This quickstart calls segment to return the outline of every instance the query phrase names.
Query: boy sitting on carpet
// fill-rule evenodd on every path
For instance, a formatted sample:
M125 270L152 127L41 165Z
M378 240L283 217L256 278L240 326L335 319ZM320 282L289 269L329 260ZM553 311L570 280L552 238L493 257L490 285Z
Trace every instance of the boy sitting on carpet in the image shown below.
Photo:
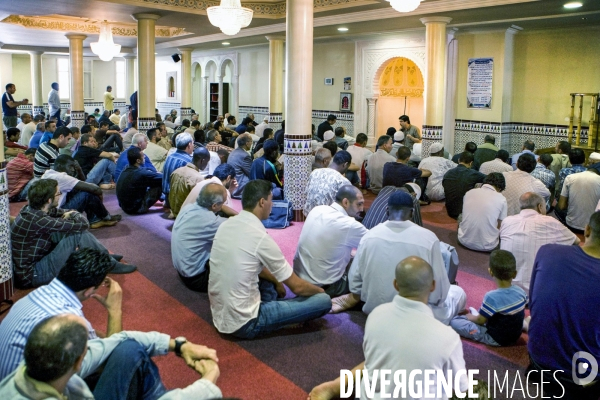
M478 341L491 346L505 346L513 344L519 339L523 326L525 305L527 304L527 295L524 290L511 284L517 273L515 257L510 252L503 250L496 250L491 253L489 273L495 280L498 288L485 294L479 313L474 309L470 308L471 313L453 318L450 324L455 331L464 337Z

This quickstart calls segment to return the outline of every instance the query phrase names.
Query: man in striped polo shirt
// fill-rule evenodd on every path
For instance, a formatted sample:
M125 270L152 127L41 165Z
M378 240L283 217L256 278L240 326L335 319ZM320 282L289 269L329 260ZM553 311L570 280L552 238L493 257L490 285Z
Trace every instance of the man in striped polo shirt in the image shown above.
M82 302L92 297L99 301L108 311L107 337L122 330L121 308L122 294L121 288L117 282L107 277L112 268L112 263L108 254L89 248L84 248L73 253L69 258L58 276L47 285L40 287L16 303L0 325L0 381L15 370L23 359L23 353L29 334L37 324L48 317L66 313L84 317L82 310ZM86 320L88 327L88 339L97 338L96 332ZM104 297L95 293L102 286L108 286L108 294ZM120 257L115 254L111 257Z
M36 153L34 163L34 178L40 178L44 174L46 170L51 169L55 160L59 155L59 149L66 147L72 136L71 131L66 127L60 127L55 130L51 140L40 145Z

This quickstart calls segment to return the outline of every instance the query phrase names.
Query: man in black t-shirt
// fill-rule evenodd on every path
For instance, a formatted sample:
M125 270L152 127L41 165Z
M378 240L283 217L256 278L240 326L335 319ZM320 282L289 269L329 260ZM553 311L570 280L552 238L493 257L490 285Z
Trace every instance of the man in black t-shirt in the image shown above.
M327 117L327 120L323 122L318 126L317 133L318 138L322 141L324 141L324 137L323 136L325 132L330 131L334 131L333 127L331 126L335 124L337 119L335 115L331 114Z
M383 180L382 187L389 186L401 187L410 182L413 182L417 179L431 177L431 171L427 170L410 167L408 164L411 154L410 148L404 146L399 148L396 154L397 162L389 162L384 165L383 174Z
M462 212L464 195L470 190L474 188L477 183L482 183L487 176L471 168L474 160L474 154L468 151L464 151L459 158L459 165L456 167L447 171L443 178L442 185L443 185L446 202L446 207L448 215L452 218L457 219Z
M123 170L117 182L116 194L120 206L126 214L143 214L158 201L162 194L162 184L163 174L148 169L144 167L145 161L142 151L137 147L132 147L127 150L127 158L129 166Z
M80 139L81 145L75 154L74 158L79 164L86 177L86 182L98 185L103 189L113 189L116 187L112 183L112 177L116 168L116 160L118 156L114 153L107 152L97 149L98 145L95 138L92 134L83 134Z

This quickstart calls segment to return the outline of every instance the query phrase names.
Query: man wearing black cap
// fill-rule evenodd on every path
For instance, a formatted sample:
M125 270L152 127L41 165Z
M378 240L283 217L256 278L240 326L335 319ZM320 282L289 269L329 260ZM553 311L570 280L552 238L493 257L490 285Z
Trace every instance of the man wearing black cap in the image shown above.
M413 198L407 192L399 191L391 195L388 202L389 220L376 226L363 236L348 274L351 294L332 299L332 312L339 312L353 307L361 300L365 302L363 312L369 314L375 307L392 301L397 292L389 282L398 263L407 257L416 256L425 260L433 269L435 288L429 295L428 303L436 319L446 324L464 308L466 303L466 294L460 287L450 284L441 251L440 242L434 233L411 222L413 211Z
M322 142L324 140L324 136L323 136L326 131L334 131L333 127L331 126L335 124L337 119L335 115L331 114L327 117L327 120L323 122L318 126L317 135Z

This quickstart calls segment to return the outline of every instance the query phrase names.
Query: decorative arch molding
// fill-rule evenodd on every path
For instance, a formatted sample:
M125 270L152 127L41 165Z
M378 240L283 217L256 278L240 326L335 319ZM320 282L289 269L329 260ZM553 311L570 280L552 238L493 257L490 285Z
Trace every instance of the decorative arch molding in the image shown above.
M234 115L238 115L239 99L239 81L238 77L239 63L239 53L235 52L230 52L226 53L215 53L202 56L192 56L192 63L198 63L201 67L203 81L202 84L203 109L205 112L204 119L205 123L208 119L208 85L212 82L209 82L207 72L211 63L215 65L215 78L220 84L225 74L225 70L227 62L231 62L233 72L231 86L231 108L230 113Z
M196 70L199 65L200 69L200 72L204 71L204 70L199 62L193 62L192 64L191 71L192 77L192 81L194 81L200 78L202 76L196 76Z
M379 79L389 61L395 58L404 57L415 63L420 70L426 83L425 40L425 31L417 33L410 33L379 41L362 41L356 42L355 49L356 58L355 69L356 80L355 109L355 132L367 132L370 142L375 138L375 128L373 124L376 118L368 113L374 113L379 93Z

